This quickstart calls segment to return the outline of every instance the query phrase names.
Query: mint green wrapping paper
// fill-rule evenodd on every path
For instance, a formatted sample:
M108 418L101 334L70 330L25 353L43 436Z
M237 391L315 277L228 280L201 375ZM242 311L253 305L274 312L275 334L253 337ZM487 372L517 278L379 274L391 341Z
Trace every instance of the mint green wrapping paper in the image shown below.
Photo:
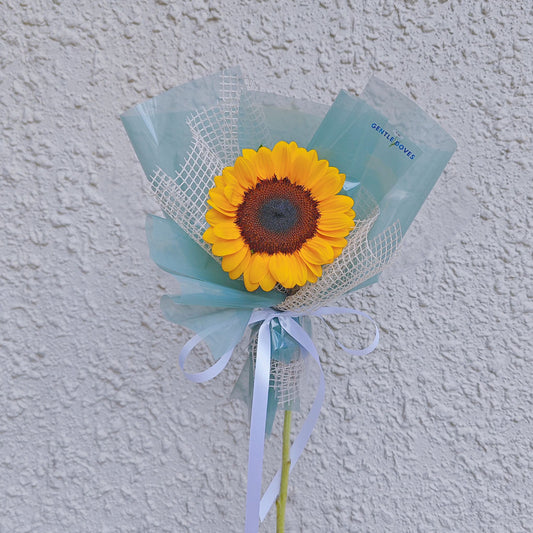
M132 145L146 175L150 175L156 167L162 168L166 173L173 174L183 164L192 140L192 134L186 119L196 110L216 106L220 100L220 74L214 74L173 88L155 97L136 105L124 113L121 118ZM238 67L227 71L240 79L241 75Z
M308 148L317 150L320 158L324 158L347 175L346 193L355 196L359 187L364 187L374 198L380 207L380 215L370 233L369 238L379 233L398 220L404 236L408 228L456 149L456 143L442 128L412 101L377 78L372 78L359 99L342 90L312 138Z
M373 77L359 98L342 91L329 109L323 105L268 93L247 90L239 68L232 69L187 83L146 101L125 112L121 117L133 147L149 180L158 168L174 181L178 190L190 195L191 183L179 182L181 171L191 165L206 166L206 161L190 161L191 147L195 138L192 124L200 117L210 117L202 126L200 144L213 157L215 172L220 172L223 166L231 165L244 148L272 147L281 139L314 150L347 176L343 193L357 200L363 189L370 194L379 208L379 215L368 234L369 240L379 236L394 224L399 224L404 235L456 148L455 142L443 129L413 102L381 81ZM191 227L182 227L181 220L165 210L165 204L160 202L167 218L147 217L146 230L151 256L155 263L174 276L177 286L176 294L161 298L161 307L166 319L198 332L208 327L215 328L205 339L216 360L242 337L253 309L280 305L286 297L281 291L247 293L242 280L231 280L219 263L202 245L201 239L191 239ZM282 329L271 326L272 360L284 363L295 360L301 355L294 342ZM232 394L251 404L253 363L250 355ZM298 401L281 403L274 388L269 393L267 428L270 432L278 404L285 408L298 408ZM356 290L377 281L378 276L374 275L350 290ZM205 220L193 221L198 236ZM192 199L207 210L206 197Z

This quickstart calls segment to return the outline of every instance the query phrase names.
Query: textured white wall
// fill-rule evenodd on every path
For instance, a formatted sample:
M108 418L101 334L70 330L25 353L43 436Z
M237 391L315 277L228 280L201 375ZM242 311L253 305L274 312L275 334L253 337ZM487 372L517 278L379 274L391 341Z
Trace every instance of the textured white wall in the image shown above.
M445 182L465 184L477 201L479 215L413 271L390 277L346 302L363 308L378 318L383 333L379 350L364 359L351 359L334 346L333 334L318 326L317 336L328 384L325 406L308 447L291 478L288 517L288 532L532 532L532 363L531 144L532 50L531 3L527 0L374 2L355 0L246 3L233 0L33 1L0 3L0 221L0 532L180 532L207 533L243 530L248 426L245 407L226 400L242 363L237 361L215 382L200 387L187 382L176 367L177 352L189 334L164 321L158 306L159 295L172 291L172 280L149 261L143 231L145 214L157 208L144 189L142 172L117 116L128 107L177 84L237 63L264 89L330 103L342 87L358 93L374 73L415 100L455 137L459 148L431 198L447 193ZM277 469L279 424L267 450L266 475ZM346 345L361 342L356 324L349 319L339 336ZM274 530L272 512L261 531Z

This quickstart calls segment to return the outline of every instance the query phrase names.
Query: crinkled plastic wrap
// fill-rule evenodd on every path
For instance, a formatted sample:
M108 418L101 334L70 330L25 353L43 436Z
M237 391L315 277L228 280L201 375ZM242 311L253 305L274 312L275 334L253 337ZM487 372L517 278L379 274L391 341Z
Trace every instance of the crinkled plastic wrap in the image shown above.
M401 240L455 149L455 142L443 129L410 100L381 81L373 78L359 98L342 91L329 109L323 105L247 89L239 68L232 69L176 87L127 111L122 120L154 194L167 218L149 217L146 225L151 257L163 269L175 276L178 283L178 294L162 297L161 306L167 319L197 332L210 326L206 340L216 360L242 336L254 308L269 307L303 310L317 308L373 282L393 257ZM201 237L206 228L207 197L215 176L226 166L232 165L244 148L273 147L279 140L292 141L316 152L347 176L343 192L355 201L356 226L348 238L348 245L339 258L323 269L324 275L314 284L308 284L289 296L282 292L246 291L242 280L230 280ZM285 378L281 374L299 366L302 356L291 338L274 325L271 329L273 363L267 429L271 428L276 408L297 408L298 394L283 397L275 385ZM254 334L252 330L247 362L233 393L251 405Z

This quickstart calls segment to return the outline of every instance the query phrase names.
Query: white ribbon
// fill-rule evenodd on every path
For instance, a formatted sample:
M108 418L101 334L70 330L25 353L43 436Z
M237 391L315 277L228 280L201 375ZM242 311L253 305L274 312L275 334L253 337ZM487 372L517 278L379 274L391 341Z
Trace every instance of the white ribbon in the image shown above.
M353 314L364 317L372 322L375 328L375 336L370 345L361 350L354 350L337 343L348 354L356 356L366 355L374 350L379 342L379 330L373 319L366 313L355 309L336 307L324 307L312 312L277 311L271 308L254 310L247 325L261 323L258 335L250 431L246 512L245 533L257 533L260 524L279 495L281 476L281 469L277 472L262 498L261 493L265 432L270 374L271 349L270 326L273 319L277 318L281 327L299 344L305 356L310 355L319 367L319 385L312 407L290 449L291 471L304 449L319 416L325 393L325 381L318 353L311 338L298 322L294 319L303 316L313 316L322 317L333 314ZM189 340L183 347L179 356L179 364L188 379L197 383L205 382L217 376L225 367L230 359L236 344L229 349L216 363L203 372L192 374L185 372L184 368L187 358L196 345L221 326L217 325L207 328Z

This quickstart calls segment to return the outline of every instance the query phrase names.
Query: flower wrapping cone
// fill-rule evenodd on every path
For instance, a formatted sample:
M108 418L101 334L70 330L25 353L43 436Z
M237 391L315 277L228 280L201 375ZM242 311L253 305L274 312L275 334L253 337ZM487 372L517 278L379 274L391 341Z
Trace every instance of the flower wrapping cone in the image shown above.
M247 90L239 69L234 68L175 88L130 109L121 118L165 218L148 217L147 232L151 256L158 265L175 277L179 289L175 295L162 297L161 306L167 319L198 332L207 326L206 340L216 360L241 338L254 308L313 310L373 282L391 260L400 241L456 148L452 138L411 101L379 80L372 79L359 99L342 91L329 110L324 106L281 96ZM250 188L258 192L257 207L263 187L277 187L280 198L285 175L277 169L253 176L240 167L274 164L279 149L316 153L310 166L324 159L336 172L308 187L319 195L329 187L348 200L332 201L327 228L315 219L318 244L302 254L303 245L285 250L290 259L281 263L251 224L246 225L244 214L239 218L238 209ZM272 351L273 364L298 361L300 353L281 329ZM274 381L266 419L272 421L279 399ZM250 402L252 388L243 386L246 367L235 388ZM272 208L287 216L283 201ZM276 289L302 287L293 295ZM337 224L332 213L340 209L342 223ZM242 179L256 179L245 188ZM273 227L267 217L262 229ZM276 338L275 323L271 328L271 338ZM356 213L355 222L349 221L352 210ZM253 368L253 359L246 364Z
M158 265L174 275L179 285L179 294L162 297L162 309L168 319L197 331L207 322L222 325L207 338L215 360L234 342L234 332L241 336L253 308L275 306L286 309L316 308L377 280L377 276L390 260L418 210L455 149L455 142L414 103L379 80L372 79L359 99L341 91L331 107L272 94L247 90L239 68L232 69L187 83L137 105L122 116L125 128L166 218L148 217L147 232L151 256ZM207 205L216 175L224 177L224 168L235 168L238 158L258 158L281 141L286 141L279 146L296 146L316 151L317 160L325 160L345 176L340 194L354 201L355 227L349 234L339 233L332 237L348 241L339 257L324 257L327 266L306 263L307 269L278 268L276 263L268 272L258 256L246 277L241 275L242 262L252 261L243 246L234 253L216 257L220 242L207 243L203 237L216 241L214 208ZM305 284L294 296L272 290L274 282L287 286ZM331 246L335 256L342 248Z

